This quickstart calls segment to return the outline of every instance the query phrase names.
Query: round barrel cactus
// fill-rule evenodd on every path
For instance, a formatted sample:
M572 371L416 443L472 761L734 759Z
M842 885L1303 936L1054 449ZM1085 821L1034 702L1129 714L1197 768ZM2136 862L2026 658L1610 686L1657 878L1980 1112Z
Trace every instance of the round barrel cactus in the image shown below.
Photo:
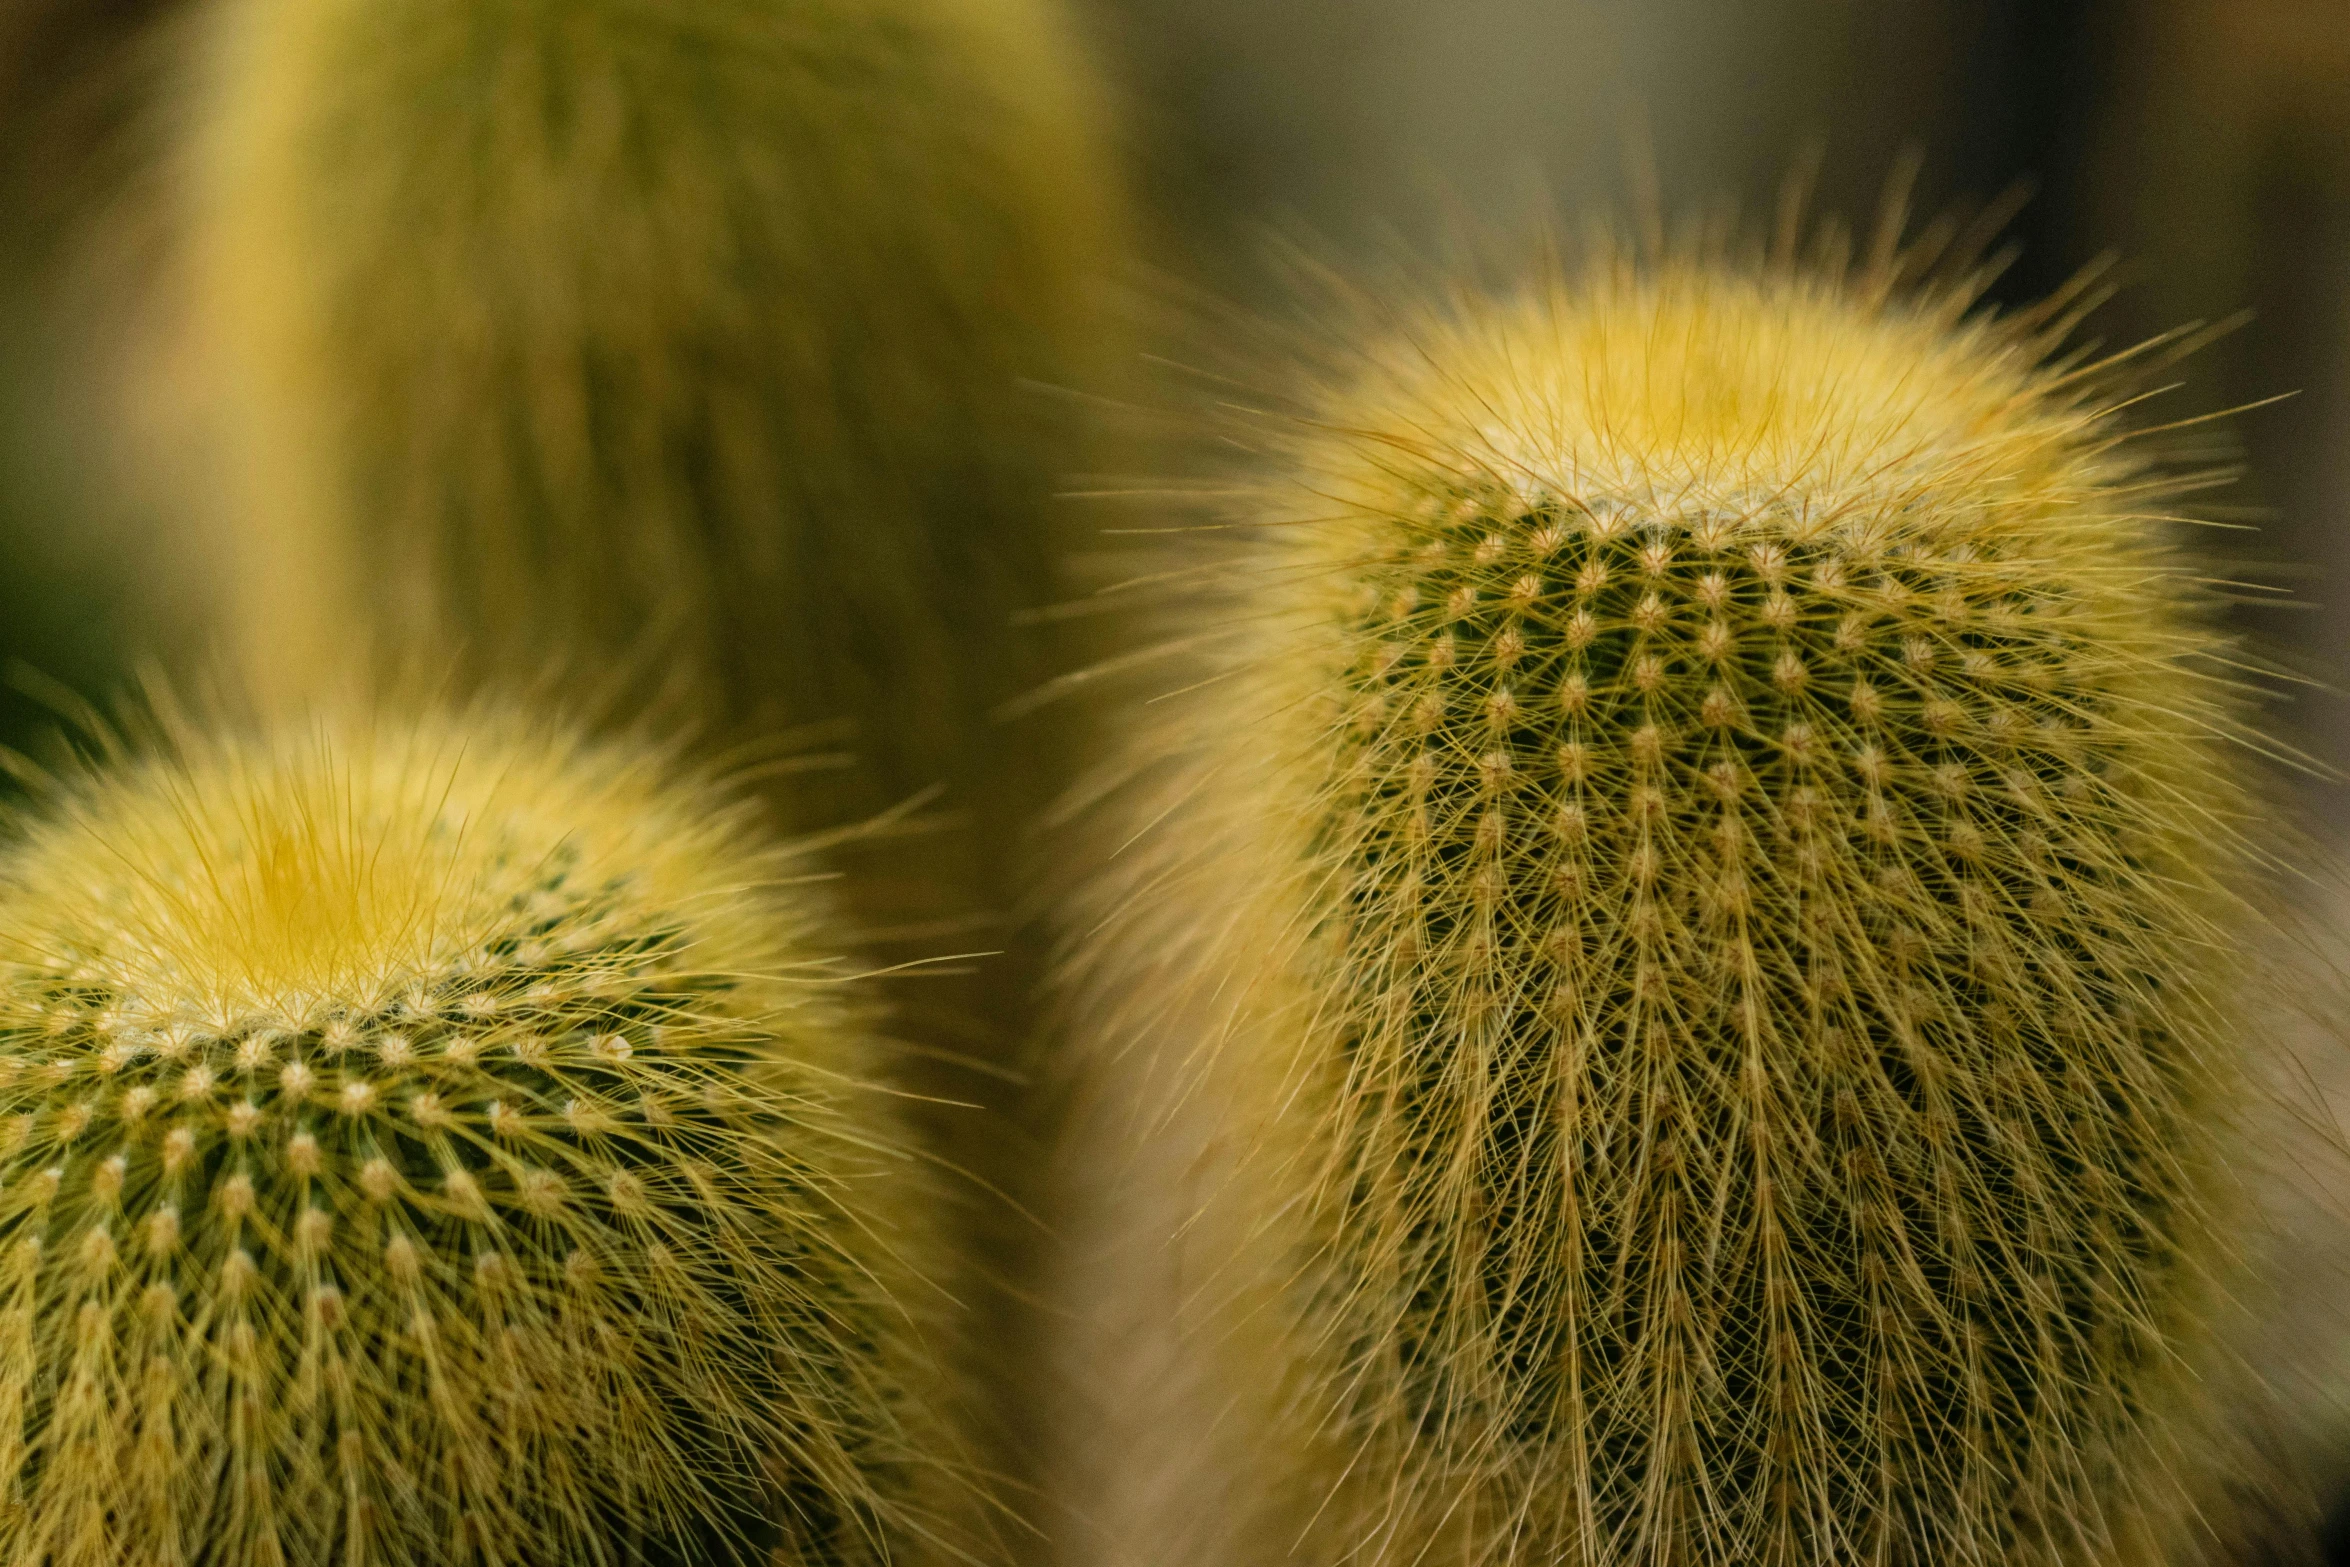
M725 804L638 751L476 715L358 731L323 727L185 744L66 783L0 857L0 1560L29 1564L571 1563L918 1560L969 1522L937 1418L944 1390L922 1336L920 1186L874 1074L874 1037L824 956L820 915Z
M257 689L301 699L358 658L481 680L565 674L603 696L620 680L673 693L722 734L852 724L857 802L874 811L947 779L970 788L990 709L1032 681L1009 621L1057 599L1048 499L1083 444L1071 402L1038 389L1086 381L1103 355L1098 286L1119 255L1123 221L1093 81L1053 0L236 0L208 18L190 75L183 242L194 377L218 428L231 573L228 633Z

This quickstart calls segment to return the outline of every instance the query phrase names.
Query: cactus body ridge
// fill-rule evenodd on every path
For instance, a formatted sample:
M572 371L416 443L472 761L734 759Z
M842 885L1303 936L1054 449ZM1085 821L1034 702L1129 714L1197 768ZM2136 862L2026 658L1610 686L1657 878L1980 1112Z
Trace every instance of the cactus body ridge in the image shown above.
M2208 1542L2207 1314L2228 1253L2216 1141L2239 1092L2230 990L2246 907L2248 776L2231 652L2159 510L2166 479L2117 440L2108 391L2051 363L2047 324L1967 315L1969 295L1714 260L1601 258L1364 338L1319 385L1233 544L1201 566L1227 629L1188 688L1139 717L1074 982L1080 1010L1153 1129L1128 1206L1127 1331L1156 1312L1202 1370L1178 1393L1128 1385L1143 1485L1097 1505L1212 1560L1432 1563L2045 1563L2185 1560ZM1215 1434L1194 1453L1150 1445L1166 1425Z
M636 751L476 716L367 730L299 729L201 744L74 783L0 858L0 1557L9 1564L596 1563L769 1559L819 1563L917 1559L958 1526L939 1373L917 1331L918 1194L879 1092L868 1026L828 980L811 909L759 881L775 869L730 810Z

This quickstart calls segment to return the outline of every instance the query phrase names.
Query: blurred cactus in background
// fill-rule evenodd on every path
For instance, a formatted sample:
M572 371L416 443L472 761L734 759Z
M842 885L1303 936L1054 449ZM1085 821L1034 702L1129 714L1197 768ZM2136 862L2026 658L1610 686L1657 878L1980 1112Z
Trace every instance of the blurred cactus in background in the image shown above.
M659 757L479 715L351 730L323 726L179 747L65 782L0 859L0 1559L21 1564L579 1563L769 1559L798 1563L969 1560L974 1515L940 1419L947 1388L921 1324L924 1184L873 1076L877 1047L815 928L822 916L729 802L666 778Z
M1244 537L1190 561L1193 679L1132 723L1123 801L1104 813L1110 857L1072 938L1079 1011L1148 1133L1126 1193L1096 1212L1127 1259L1092 1278L1121 1436L1091 1507L1121 1550L1181 1538L1176 1560L1413 1563L2154 1563L2212 1555L2256 1476L2217 1412L2244 1392L2215 1343L2232 1261L2225 1139L2245 1093L2242 987L2260 851L2240 655L2213 625L2214 595L2160 513L2191 482L2126 440L2122 363L2058 356L2075 316L2065 299L2004 319L1969 314L1980 278L1921 283L1886 229L1863 266L1791 264L1791 228L1771 263L1612 254L1417 316L1372 298L1288 429L1256 428L1277 472L1233 518ZM1155 1313L1196 1371L1117 1380Z
M258 685L301 692L368 651L400 660L418 649L482 675L653 662L718 720L790 725L855 716L871 776L860 797L883 803L973 770L982 713L1020 685L1005 668L1008 616L1051 600L1044 494L1074 450L1065 416L1019 386L1024 376L1065 384L1098 355L1087 287L1113 255L1119 226L1090 87L1050 6L1025 0L828 0L815 6L658 0L237 0L218 16L197 98L190 223L196 327L221 358L222 430L239 452L236 634Z

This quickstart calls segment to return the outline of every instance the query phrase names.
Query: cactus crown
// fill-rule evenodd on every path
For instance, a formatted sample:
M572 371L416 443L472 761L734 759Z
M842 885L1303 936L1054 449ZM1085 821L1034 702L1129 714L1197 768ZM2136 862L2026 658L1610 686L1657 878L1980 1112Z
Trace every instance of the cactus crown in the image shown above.
M782 1530L808 1561L864 1560L906 1507L909 1412L886 1299L888 1188L871 1179L892 1134L851 1098L870 1044L815 967L807 917L756 884L732 815L625 746L592 747L498 723L438 721L383 734L299 733L201 746L73 786L0 864L0 1472L0 1554L15 1562L624 1561L648 1541L700 1558ZM861 1235L837 1207L849 1180L862 1182Z
M2127 1554L2179 1526L2191 1460L2161 1430L2195 1351L2192 1305L2219 1260L2210 1140L2232 1084L2224 997L2247 804L2231 658L2150 500L2166 482L2118 442L2098 380L2067 374L2032 327L1967 317L1967 299L1684 258L1642 268L1612 256L1371 342L1321 395L1246 546L1216 571L1236 605L1217 676L1138 726L1135 755L1174 774L1133 819L1153 824L1110 882L1093 994L1106 1034L1166 1038L1158 1053L1225 1074L1259 1168L1236 1179L1237 1228L1291 1249L1283 1297L1292 1379L1276 1403L1322 1443L1286 1525L1337 1561L1367 1549L1481 1561L2050 1561ZM1263 1313L1263 1286L1233 1282L1233 1311Z

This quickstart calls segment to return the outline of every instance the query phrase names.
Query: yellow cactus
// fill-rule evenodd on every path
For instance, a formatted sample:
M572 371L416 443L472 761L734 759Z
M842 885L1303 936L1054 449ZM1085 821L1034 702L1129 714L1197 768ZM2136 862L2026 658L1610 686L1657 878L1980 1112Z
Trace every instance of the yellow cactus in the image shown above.
M820 915L725 803L637 750L477 715L360 731L324 726L185 745L70 782L0 857L0 1554L10 1564L576 1563L663 1560L919 1561L971 1549L971 1517L939 1419L944 1382L922 1334L920 1180L877 1088L874 1039L824 954Z
M1170 1560L1360 1563L1992 1564L2182 1561L2211 1541L2211 1481L2232 1463L2207 1408L2227 1188L2214 1150L2243 1082L2231 995L2248 907L2251 783L2234 656L2160 508L2175 482L2123 442L2112 375L2050 358L2061 323L1968 315L1968 287L1894 288L1894 257L1860 275L1613 254L1368 333L1333 363L1203 576L1226 629L1183 694L1144 710L1074 969L1078 1012L1111 1061L1137 1062L1156 1181L1105 1208L1129 1249L1092 1282L1130 1297L1107 1327L1193 1356L1191 1381L1139 1387L1099 1512Z

